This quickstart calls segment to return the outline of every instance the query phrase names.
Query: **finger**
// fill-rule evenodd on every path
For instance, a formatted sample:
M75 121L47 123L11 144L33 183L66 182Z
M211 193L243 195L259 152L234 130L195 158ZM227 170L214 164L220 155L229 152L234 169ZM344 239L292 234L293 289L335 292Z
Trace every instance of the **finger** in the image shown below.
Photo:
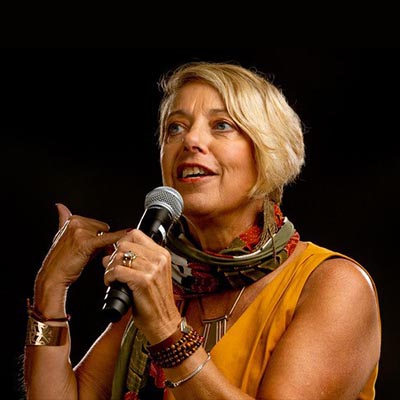
M123 283L134 285L141 281L143 278L143 273L139 271L119 265L112 264L106 268L104 275L104 282L106 286L109 286L113 281L117 281Z
M132 242L151 248L156 249L160 247L160 244L158 243L141 230L137 229L132 229L127 231L126 239Z
M155 264L170 263L170 253L163 247L157 244L150 238L140 231L136 231L139 233L131 235L131 230L124 238L118 241L118 249L119 251L118 260L121 265L124 252L125 253L131 251L136 254L137 257L135 261L144 261L150 262Z
M100 226L97 232L97 239L96 239L99 245L99 247L112 247L112 250L115 250L117 247L116 243L123 237L127 234L127 230L120 230L113 232L108 232L109 228L109 227L102 229Z
M59 229L64 226L66 222L72 215L71 211L63 204L61 203L56 203L56 205L59 217L59 226L58 224Z
M111 267L111 265L114 261L118 253L118 249L117 247L113 247L113 251L106 255L102 258L102 262L103 266L107 269ZM106 248L109 249L109 248L110 247Z

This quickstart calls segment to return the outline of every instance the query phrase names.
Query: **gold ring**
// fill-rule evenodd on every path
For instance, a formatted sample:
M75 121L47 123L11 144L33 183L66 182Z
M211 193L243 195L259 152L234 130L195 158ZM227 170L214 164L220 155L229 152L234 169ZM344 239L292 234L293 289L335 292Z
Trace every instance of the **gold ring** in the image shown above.
M97 234L97 236L101 236L105 233L102 231L98 231Z
M132 265L132 261L136 259L137 257L137 256L134 252L130 251L128 251L123 254L122 263L125 266L131 267Z

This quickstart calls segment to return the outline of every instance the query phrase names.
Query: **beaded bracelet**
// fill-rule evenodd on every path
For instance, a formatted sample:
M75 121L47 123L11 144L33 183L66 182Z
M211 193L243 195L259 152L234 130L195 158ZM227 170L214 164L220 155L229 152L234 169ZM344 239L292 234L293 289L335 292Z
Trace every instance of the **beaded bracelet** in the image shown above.
M155 363L162 368L171 368L180 364L193 353L202 345L204 338L197 333L192 327L186 324L186 319L182 318L179 331L173 332L175 333L158 344L146 346L151 357Z
M203 342L203 338L193 329L188 333L183 335L181 339L180 339L169 347L161 350L155 353L149 352L154 362L159 366L163 368L171 368L176 366L180 364L187 358L191 355L200 347Z
M183 337L184 333L181 328L178 328L173 334L162 341L156 344L152 345L147 345L147 349L149 350L150 354L155 354L161 351L170 347L177 342Z

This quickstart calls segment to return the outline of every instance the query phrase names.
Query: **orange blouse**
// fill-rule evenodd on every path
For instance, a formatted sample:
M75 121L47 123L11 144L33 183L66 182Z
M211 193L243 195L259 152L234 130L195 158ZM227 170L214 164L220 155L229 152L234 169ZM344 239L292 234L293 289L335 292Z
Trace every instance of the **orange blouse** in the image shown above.
M272 352L292 320L302 290L310 274L326 259L335 256L342 257L354 261L345 255L332 251L309 242L305 250L300 254L289 264L269 283L211 351L212 360L225 376L236 386L254 398L263 398L262 379ZM374 370L365 386L359 395L358 400L372 400L375 396L375 383L378 371L378 364ZM174 398L170 392L167 397L172 400Z

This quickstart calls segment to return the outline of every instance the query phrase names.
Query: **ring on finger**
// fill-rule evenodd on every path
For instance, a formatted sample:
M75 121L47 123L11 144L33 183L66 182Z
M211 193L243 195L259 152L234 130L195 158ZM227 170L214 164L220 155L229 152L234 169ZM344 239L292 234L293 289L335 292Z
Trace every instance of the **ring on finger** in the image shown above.
M125 266L131 267L132 265L133 259L134 261L137 257L136 253L133 252L129 250L123 254L122 263Z

